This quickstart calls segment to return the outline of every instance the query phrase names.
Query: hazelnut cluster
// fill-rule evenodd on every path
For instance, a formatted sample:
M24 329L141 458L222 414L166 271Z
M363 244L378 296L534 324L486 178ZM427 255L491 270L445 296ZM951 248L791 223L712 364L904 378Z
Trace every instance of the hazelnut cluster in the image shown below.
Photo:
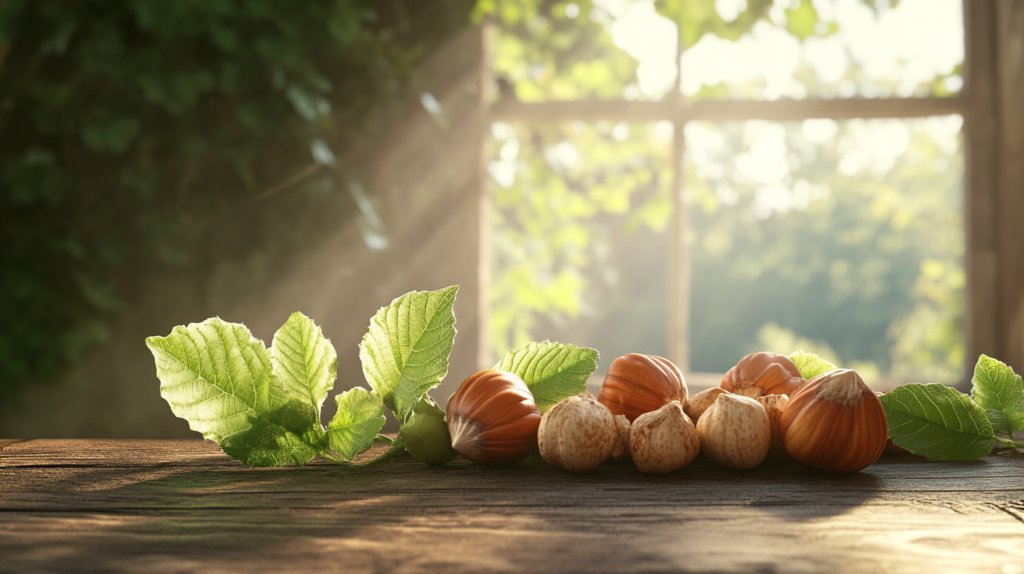
M566 398L542 414L524 382L514 374L497 370L481 371L468 378L448 402L447 423L453 449L473 462L488 464L514 463L537 449L546 462L573 472L590 470L609 459L630 460L644 473L666 473L689 465L700 453L717 465L750 470L768 458L791 459L808 467L839 473L856 472L874 463L886 448L887 420L877 396L854 370L839 369L806 381L788 356L759 352L744 358L724 376L720 387L708 389L690 398L681 370L665 358L630 353L613 361L597 399L588 393Z

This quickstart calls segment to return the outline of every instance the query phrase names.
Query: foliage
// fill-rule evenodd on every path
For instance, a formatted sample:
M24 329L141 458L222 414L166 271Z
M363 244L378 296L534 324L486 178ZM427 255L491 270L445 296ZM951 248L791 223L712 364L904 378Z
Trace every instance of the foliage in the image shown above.
M823 358L812 353L808 353L801 350L792 353L788 356L795 364L803 378L809 380L814 378L822 374L830 372L838 368L836 365Z
M370 447L384 424L384 403L380 395L357 387L337 396L338 412L325 431L320 421L320 408L336 377L336 352L312 320L296 312L274 337L273 347L269 350L242 325L211 318L202 323L176 327L168 337L149 337L146 342L155 357L162 395L176 416L188 420L191 429L202 433L205 438L219 443L226 453L249 466L298 466L321 454L337 461L347 461Z
M480 0L476 5L474 17L478 22L487 16L501 24L493 64L496 74L511 85L518 99L527 101L580 99L590 97L617 97L634 76L637 65L629 56L614 47L606 25L612 16L594 0L564 1L540 0ZM571 4L576 10L566 10Z
M972 398L984 409L995 431L1003 434L1008 438L1012 438L1014 432L1024 431L1024 380L1007 365L995 359L982 355L977 363L972 381Z
M147 277L186 270L210 278L201 288L211 298L259 287L295 248L310 243L357 211L345 188L341 152L373 130L379 105L395 96L421 56L467 23L473 0L413 1L323 0L294 4L260 0L227 0L38 2L7 0L0 9L0 115L0 228L3 234L0 322L0 399L25 380L49 377L91 344L109 337L111 320L130 307ZM313 174L292 187L278 185L304 173Z
M155 358L163 396L177 416L188 420L191 429L220 444L226 453L250 466L295 466L311 460L316 454L323 432L319 424L319 408L329 388L333 386L336 368L314 369L315 377L300 385L292 384L295 378L286 362L271 361L271 352L242 325L211 318L202 323L176 327L168 337L150 337L146 342ZM286 332L294 323L305 323L318 335L293 351L299 356L310 354L324 355L324 347L334 351L308 318L296 313L281 330ZM276 346L288 346L280 332L275 338Z
M342 460L348 461L371 447L377 435L383 427L385 420L385 407L379 395L362 387L355 387L336 396L337 412L330 422L325 432L328 442L328 447Z
M599 354L595 349L575 347L576 345L545 342L530 343L513 352L509 352L493 369L511 372L520 377L531 391L542 413L566 397L583 393L586 389L586 380L597 368Z
M325 429L320 420L320 407L336 381L336 350L310 318L295 312L276 334L269 350L242 325L211 318L202 323L175 327L167 337L150 337L145 341L155 359L161 394L176 416L188 420L191 429L220 444L224 452L250 466L299 466L319 455L345 466L376 441L392 445L385 454L358 466L384 461L404 449L401 430L397 441L378 434L385 423L385 408L390 409L402 425L416 425L417 418L407 416L416 404L434 411L435 419L444 415L426 394L446 376L455 334L454 305L457 285L436 291L407 293L381 309L372 319L359 351L365 377L373 391L358 386L336 396L338 412ZM534 342L508 356L497 368L506 368L520 375L545 408L581 391L597 363L597 351L568 344ZM430 464L443 464L455 456L442 460L429 457ZM451 447L446 428L443 437Z
M915 454L922 455L934 460L972 460L983 457L992 450L994 437L992 426L986 418L984 411L967 396L949 387L936 383L904 385L881 397L889 426L889 435L897 445Z
M370 327L359 348L365 377L387 407L394 411L399 420L404 420L409 411L429 389L439 384L447 373L449 355L452 349L456 332L453 308L458 287L453 286L442 290L431 292L412 292L397 299L390 305L380 309L371 322Z

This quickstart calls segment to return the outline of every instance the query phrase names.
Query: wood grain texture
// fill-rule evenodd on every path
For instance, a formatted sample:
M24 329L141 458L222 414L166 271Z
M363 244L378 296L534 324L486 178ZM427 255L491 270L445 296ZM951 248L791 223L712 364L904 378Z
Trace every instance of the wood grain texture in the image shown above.
M388 463L353 471L319 463L296 469L248 469L224 455L215 444L191 440L0 441L0 572L220 572L224 571L465 572L984 572L1003 573L1024 564L1024 455L1007 451L972 463L930 463L913 456L892 456L854 476L828 476L789 463L742 471L717 468L703 460L665 476L642 475L631 465L606 464L586 474L573 474L548 466L536 457L508 468L484 468L459 459L447 468L430 468L404 455Z

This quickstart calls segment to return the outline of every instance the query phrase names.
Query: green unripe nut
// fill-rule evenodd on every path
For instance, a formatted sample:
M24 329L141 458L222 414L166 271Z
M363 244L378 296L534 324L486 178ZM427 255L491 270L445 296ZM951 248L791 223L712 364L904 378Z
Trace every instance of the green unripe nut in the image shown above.
M400 430L400 436L408 452L419 461L432 465L439 466L447 463L454 459L459 454L451 447L451 440L444 412L439 407L429 396L425 396L415 405Z

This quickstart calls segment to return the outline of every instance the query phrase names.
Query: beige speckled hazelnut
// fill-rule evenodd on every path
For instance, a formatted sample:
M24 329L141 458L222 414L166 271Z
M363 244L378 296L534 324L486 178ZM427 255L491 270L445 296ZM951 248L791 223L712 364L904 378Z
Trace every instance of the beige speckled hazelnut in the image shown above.
M589 393L579 395L567 398L550 408L542 417L538 431L538 443L541 455L547 463L575 472L589 470L599 465L611 456L615 447L619 432L619 428L612 414Z
M700 439L701 449L711 461L723 466L744 469L754 468L765 459L771 445L771 425L766 409L755 399L732 394L720 394L716 400L703 414L697 424L697 431Z
M757 398L758 402L764 407L769 417L771 432L771 446L769 452L769 458L774 461L785 460L790 460L791 458L785 449L780 425L780 421L789 399L788 395L780 394L775 394L771 395L765 395Z
M654 411L641 415L635 420L630 428L630 449L633 460L641 472L650 473L666 473L684 467L692 462L700 451L700 440L693 424L684 412L682 405L679 401L673 401Z
M718 395L729 392L719 387L711 387L695 395L687 400L684 406L684 411L695 425L701 416L715 401Z
M622 414L614 416L617 429L617 434L615 443L612 453L612 457L617 461L626 461L631 458L629 444L630 424L629 420Z

